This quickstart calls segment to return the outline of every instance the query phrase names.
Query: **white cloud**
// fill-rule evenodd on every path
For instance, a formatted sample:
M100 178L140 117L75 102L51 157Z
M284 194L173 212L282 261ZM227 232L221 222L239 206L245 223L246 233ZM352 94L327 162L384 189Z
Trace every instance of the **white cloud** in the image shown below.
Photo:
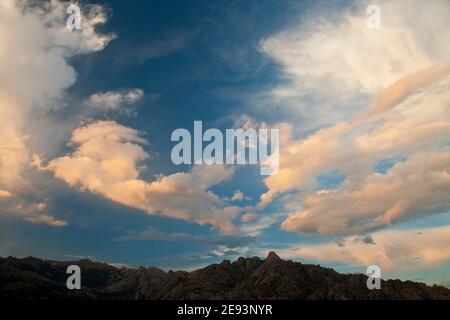
M244 199L244 195L240 190L236 190L236 191L231 198L232 201L242 201Z
M97 111L112 112L118 112L122 114L133 114L133 104L134 104L143 98L144 94L143 90L139 89L129 89L131 90L113 91L103 92L94 94L90 96L88 100L84 102L84 106L87 108L93 109Z
M236 201L251 200L251 197L245 195L242 191L238 190L236 190L230 199L232 201Z
M4 94L0 88L0 113L3 115L0 118L0 188L4 189L8 192L15 190L20 186L24 185L25 181L22 176L22 172L28 159L28 152L25 143L26 138L25 134L20 130L23 122L21 113L19 109L20 105L8 95Z
M450 58L450 31L447 26L450 18L450 4L443 0L428 2L409 0L405 1L392 1L380 3L382 22L381 29L373 30L366 27L366 8L372 3L368 1L353 2L355 9L339 12L334 15L327 11L328 16L321 16L321 12L311 15L307 21L297 26L265 39L261 44L261 50L276 60L281 66L285 75L292 81L291 86L281 87L274 92L279 95L303 95L313 91L335 99L336 88L344 95L355 95L360 91L373 94L379 90L385 88L406 75L421 70L448 63ZM331 89L332 96L326 94Z
M365 1L350 1L346 9L335 9L317 10L302 16L301 23L292 25L286 30L270 36L262 41L260 47L262 52L273 59L280 67L281 84L270 91L265 90L257 100L257 104L275 112L280 108L288 112L290 120L296 122L295 129L297 133L309 134L313 131L351 118L375 97L377 93L391 85L399 79L414 73L450 63L450 31L447 25L450 18L450 4L444 0L425 2L418 0L396 0L380 3L382 23L380 31L366 28L366 9L373 2Z
M267 215L258 215L252 212L250 212L240 216L243 223L239 228L240 232L248 235L254 237L260 236L264 230L273 225L278 224L283 220L286 219L287 213L278 213L278 212Z
M14 95L24 104L26 108L39 107L44 109L54 107L52 102L61 96L64 90L74 83L76 74L72 67L67 63L67 59L75 55L89 53L103 49L113 37L96 34L93 30L94 26L106 22L106 15L100 6L92 6L83 8L82 12L86 13L83 19L83 27L80 32L70 32L66 27L67 15L65 11L66 4L58 1L53 1L37 6L29 1L23 1L5 0L0 3L0 37L2 44L2 49L0 53L0 82L2 89Z

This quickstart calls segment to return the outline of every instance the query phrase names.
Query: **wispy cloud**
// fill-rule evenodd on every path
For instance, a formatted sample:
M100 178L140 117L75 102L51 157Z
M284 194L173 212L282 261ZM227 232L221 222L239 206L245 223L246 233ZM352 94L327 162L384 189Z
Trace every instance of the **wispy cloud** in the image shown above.
M186 233L174 232L176 233L168 233L160 231L150 225L143 230L139 231L129 231L124 235L120 236L117 240L122 241L144 241L148 240L165 241L173 242L194 243L209 245L218 245L230 247L236 247L248 244L253 242L257 239L253 236L242 234L225 234L203 235L194 235Z
M365 28L367 2L355 4L352 10L331 12L319 19L313 15L314 23L309 19L278 34L269 37L261 42L261 50L279 64L284 78L288 80L274 90L269 97L273 103L290 106L293 119L307 119L296 116L306 114L314 119L297 123L286 122L280 123L280 170L263 181L268 189L261 197L258 208L264 208L278 196L291 192L297 192L302 208L288 217L282 225L283 229L305 233L334 234L360 233L389 225L402 220L448 210L449 204L445 197L449 192L446 176L449 169L445 159L448 151L445 147L449 143L450 122L448 108L450 81L450 47L446 39L450 38L450 31L445 26L450 15L450 3L438 0L429 6L419 1L380 3L383 17L381 29L376 31ZM334 170L345 177L344 183L335 190L320 190L316 176ZM405 164L397 164L384 175L374 172L374 168L379 161L396 157L406 158ZM424 188L413 195L410 181L417 173ZM298 137L303 125L309 125L312 121L318 125L305 136ZM424 33L434 33L432 45ZM337 122L333 114L346 115ZM443 164L434 167L441 157ZM351 106L349 113L343 106ZM419 17L416 12L427 12ZM436 161L427 162L428 156Z
M67 221L57 219L49 215L45 214L40 214L36 215L31 215L27 216L24 220L30 222L34 224L43 224L55 227L63 227L68 225Z

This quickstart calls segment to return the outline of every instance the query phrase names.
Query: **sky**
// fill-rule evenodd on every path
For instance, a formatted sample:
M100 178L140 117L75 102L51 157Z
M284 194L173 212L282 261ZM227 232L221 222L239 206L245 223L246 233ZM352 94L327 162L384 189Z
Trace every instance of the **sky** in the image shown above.
M450 286L450 28L450 1L268 1L84 1L77 3L81 11L81 29L69 30L66 26L68 1L1 0L0 5L0 221L0 255L65 260L88 259L126 266L157 266L166 269L192 269L241 256L265 256L274 249L282 258L332 267L341 272L364 273L369 265L379 265L384 278L399 278ZM182 127L193 133L194 121L202 121L204 129L279 128L279 170L270 176L261 175L259 165L175 165L171 158L173 131ZM379 8L378 15L366 11L371 4ZM367 21L376 17L380 23L375 29Z

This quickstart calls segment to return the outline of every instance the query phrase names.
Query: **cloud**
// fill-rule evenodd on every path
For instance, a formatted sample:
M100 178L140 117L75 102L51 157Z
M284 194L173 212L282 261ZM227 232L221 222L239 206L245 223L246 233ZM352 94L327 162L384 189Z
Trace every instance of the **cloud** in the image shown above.
M450 238L450 226L444 226L435 228L421 229L393 230L385 230L372 233L373 243L368 243L364 241L360 241L354 237L348 237L340 246L333 242L315 245L304 245L282 250L277 250L277 253L284 258L295 259L311 259L324 262L334 263L338 262L346 264L354 264L364 267L375 264L381 266L382 272L387 271L394 272L412 270L421 270L437 266L450 261L450 252L449 248Z
M219 184L232 176L233 170L225 166L215 165L194 166L190 172L177 173L166 176L157 176L155 181L148 182L139 178L141 167L139 166L142 161L148 159L148 155L139 144L145 143L136 130L120 125L112 121L98 121L81 126L73 132L70 144L75 148L73 153L51 160L45 169L53 172L55 176L73 187L78 186L85 190L101 194L114 201L143 210L150 214L159 214L180 219L191 220L201 224L210 224L224 231L231 232L236 230L231 221L241 213L243 208L235 206L229 206L218 196L209 190L213 186Z
M218 257L231 256L242 256L246 254L249 250L249 248L247 247L238 246L236 247L218 246L217 248L211 251L210 255Z
M82 29L71 33L66 27L66 3L55 1L40 4L30 1L19 1L7 0L0 3L0 40L3 44L0 53L0 111L5 115L0 121L0 190L13 194L20 190L29 194L33 192L33 182L24 178L24 171L33 168L52 170L55 175L71 186L78 186L84 190L101 194L110 199L145 211L193 221L203 224L210 224L227 231L236 230L231 222L243 210L236 206L229 206L209 189L232 175L232 170L228 168L209 167L200 169L195 167L189 172L157 177L154 181L149 182L139 179L143 161L148 159L148 155L141 146L145 143L136 130L106 121L84 125L72 132L71 144L76 151L66 156L57 158L44 165L44 156L37 156L42 148L50 154L60 154L59 145L53 146L54 137L65 136L56 130L70 131L76 121L61 124L53 121L49 114L65 105L66 90L76 81L76 71L69 65L68 60L78 55L102 50L116 35L102 35L95 32L95 27L106 22L108 15L104 7L96 5L82 6ZM107 112L127 110L144 95L141 89L122 91L100 92L85 100L85 106ZM14 198L17 203L8 202L8 208L1 210L11 212L34 206L23 199ZM52 222L42 212L40 217L33 215L31 211L26 210L27 222ZM177 40L172 47L179 48ZM145 53L146 58L153 53Z
M110 185L137 178L139 174L137 163L148 158L148 154L136 143L145 143L136 130L125 127L111 121L99 121L84 126L77 129L73 132L70 143L77 147L76 151L71 155L59 158L51 161L48 168L54 172L56 177L64 180L71 186L75 186L79 184L86 190L100 192Z
M240 190L236 190L233 195L229 198L228 197L224 197L224 200L229 201L236 201L251 200L252 198L248 196L247 196L242 192Z
M284 123L279 124L280 131L280 171L264 180L269 190L262 195L260 206L265 206L277 195L290 190L311 189L314 185L314 176L322 172L339 168L343 173L364 175L368 173L376 162L391 157L402 156L425 150L431 146L443 144L449 139L450 128L447 107L450 96L447 91L450 87L449 67L433 68L403 77L374 97L375 102L364 109L355 117L346 122L339 122L332 126L322 128L303 139L295 139L292 124Z
M9 192L4 190L0 190L0 198L7 198L12 197L12 194Z
M10 195L3 197L0 194L0 199L2 214L12 214L19 217L24 221L35 224L41 224L53 227L60 227L67 226L69 223L65 220L59 219L47 213L48 208L48 204L47 200L40 202L35 202L29 199L16 199L16 196Z
M367 29L365 10L369 2L354 3L351 10L314 15L300 24L261 41L261 50L279 64L284 83L272 91L269 97L273 103L288 106L293 119L300 119L299 123L280 123L280 163L278 172L264 180L267 190L260 198L258 208L262 209L280 195L296 192L300 208L290 215L282 225L284 229L305 233L338 234L358 233L379 228L400 221L447 210L449 189L446 178L449 168L448 163L438 162L447 157L450 127L449 102L450 74L450 30L446 27L450 14L450 4L445 1L436 1L429 5L419 1L390 1L381 5L382 25L380 30ZM316 176L333 170L346 178L344 182L337 190L320 190ZM398 164L384 176L373 172L377 162L397 157L409 159L402 165ZM412 168L420 164L421 168L416 168L423 189L407 184L416 177ZM427 155L435 160L427 163ZM427 194L434 203L420 194ZM425 35L433 33L432 41Z
M250 213L246 213L241 216L241 221L244 222L249 222L255 219L256 218L256 214L252 212L248 212Z
M143 98L144 94L143 90L134 88L136 89L125 90L119 91L112 91L97 93L90 96L88 100L83 103L84 107L99 112L118 112L121 114L125 114L129 115L133 113L133 109L132 108L134 104Z
M283 222L281 227L286 230L304 233L339 234L364 232L420 215L445 212L450 209L450 165L450 149L412 156L404 162L396 164L385 174L373 173L360 180L347 180L339 190L324 190L305 195L302 199L304 209L293 214Z
M261 40L260 51L272 59L279 67L279 84L271 90L264 89L256 104L266 106L279 114L279 108L286 112L291 120L296 122L295 130L304 134L309 134L313 131L352 118L371 102L378 93L403 78L421 71L444 66L450 64L450 31L447 27L447 22L450 18L450 4L444 0L439 0L428 3L418 0L395 0L378 4L381 10L381 29L373 30L366 27L367 18L366 9L373 2L365 1L350 1L347 6L314 10L302 15L299 23L293 23L286 29Z
M67 3L56 1L44 2L5 0L0 2L0 41L2 45L0 52L0 111L2 115L0 119L0 189L6 192L15 194L32 193L34 187L29 174L25 175L25 171L29 169L30 154L44 144L47 149L56 148L47 139L51 131L54 138L62 132L54 133L60 128L68 125L53 122L48 115L49 111L59 110L63 104L64 91L76 81L76 73L67 61L73 57L101 50L113 39L115 35L101 35L95 32L95 27L106 22L106 14L102 6L90 5L82 8L83 28L77 32L70 32L66 27L67 15L66 11ZM29 201L18 196L11 200L7 207L3 206L1 212L13 212L15 207L30 206Z
M292 82L289 86L279 88L274 92L279 95L304 95L307 91L333 96L337 89L347 97L361 92L374 93L392 84L399 79L411 73L430 68L437 64L445 64L449 62L450 46L446 39L450 39L450 31L447 27L447 22L450 18L450 5L447 1L439 0L427 4L422 1L411 0L407 1L391 1L380 4L382 21L381 29L373 30L366 27L367 16L365 11L371 1L355 1L351 10L331 12L312 14L300 24L263 40L260 49L279 63L286 77Z
M241 221L244 222L239 228L241 233L250 235L254 237L260 236L264 230L271 226L279 223L286 218L287 214L278 212L272 213L268 215L261 215L250 212L241 216Z
M34 224L43 224L55 227L62 227L68 225L67 221L61 220L59 220L49 215L45 214L39 214L41 215L31 216L26 216L24 220Z
M377 96L372 106L366 111L364 109L362 114L356 117L354 121L360 121L369 119L377 115L385 113L391 108L395 106L414 92L434 82L446 77L450 72L450 66L443 67L435 67L428 69L419 71L413 74L401 78Z
M22 172L28 159L28 152L25 143L26 138L25 134L20 130L23 122L21 113L17 101L4 93L0 89L0 111L3 115L0 119L0 189L5 189L4 192L9 192L15 190L19 187L24 185L25 181L22 176Z
M80 54L85 54L101 50L113 39L113 35L100 35L94 32L94 27L106 21L106 15L101 6L88 6L83 8L83 28L78 32L70 32L66 27L67 14L65 11L67 4L57 1L45 2L40 5L30 1L24 1L4 0L0 6L0 37L3 44L0 54L0 80L1 88L19 99L24 108L41 108L46 109L54 107L55 99L61 97L63 91L75 82L76 73L66 60Z
M236 190L236 191L231 198L232 201L242 201L244 199L244 195L240 190Z

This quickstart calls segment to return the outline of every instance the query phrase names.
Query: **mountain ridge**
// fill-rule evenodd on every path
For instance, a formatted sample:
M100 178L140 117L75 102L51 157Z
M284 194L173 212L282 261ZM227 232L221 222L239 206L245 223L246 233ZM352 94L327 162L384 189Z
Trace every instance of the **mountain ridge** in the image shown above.
M265 260L258 257L245 258L241 257L234 261L225 260L190 272L184 271L165 271L155 267L120 268L104 263L84 259L76 261L62 261L44 260L32 257L20 258L9 257L0 259L0 299L125 299L172 300L245 299L256 300L271 299L307 300L378 299L441 299L450 300L450 289L436 285L430 286L412 281L382 280L380 290L369 290L366 285L367 276L362 274L340 274L333 269L289 260L283 260L274 252L270 252ZM72 264L78 265L81 270L81 290L67 290L66 285L66 267Z

